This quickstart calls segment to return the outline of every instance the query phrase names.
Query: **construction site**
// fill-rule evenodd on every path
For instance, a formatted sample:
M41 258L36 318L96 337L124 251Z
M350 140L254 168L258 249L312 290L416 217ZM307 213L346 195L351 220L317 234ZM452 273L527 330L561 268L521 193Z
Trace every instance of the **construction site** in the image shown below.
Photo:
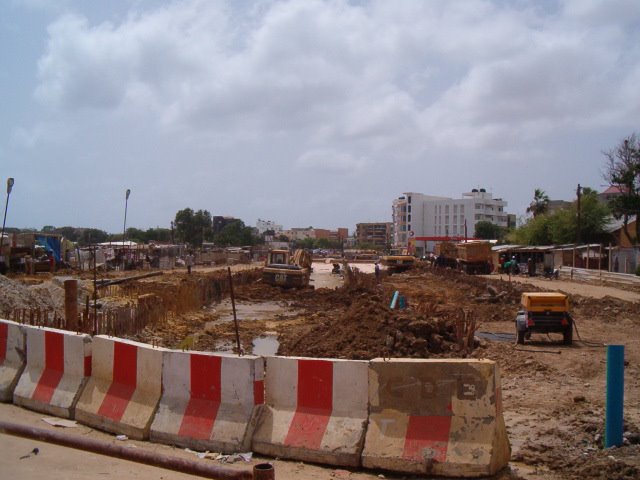
M183 352L217 352L232 358L266 358L266 382L271 374L271 357L330 359L375 365L374 359L412 361L495 361L496 371L496 422L504 421L507 443L493 440L491 467L454 466L453 443L421 467L393 468L369 458L371 427L355 462L346 454L296 456L272 447L258 447L250 461L225 465L233 470L267 462L275 466L277 478L404 478L408 475L521 479L635 479L640 477L640 341L635 333L640 326L640 290L637 286L563 279L553 280L496 274L474 275L420 261L398 274L384 269L374 274L374 263L346 264L332 268L333 260L309 261L309 287L285 288L265 279L262 263L195 268L190 275L182 268L135 275L130 272L60 272L55 276L48 273L26 276L0 277L0 318L26 326L49 327L93 336L93 375L96 371L97 339L115 337L145 344L156 350ZM561 291L569 297L573 326L573 342L567 346L560 334L532 334L523 345L516 343L515 319L523 292ZM624 344L624 443L618 447L604 449L607 344ZM191 443L156 434L169 454L214 465L262 444L258 430L250 443L212 450L208 443ZM95 430L128 436L127 441L142 449L157 449L143 434L106 423L95 424L81 409L90 380L75 410L79 430L115 443L114 437ZM41 416L11 404L1 405L3 419L16 418L43 429ZM12 471L10 453L23 444L2 435L2 463ZM14 402L36 411L56 412L15 398ZM154 427L163 409L161 400L150 435L154 442ZM507 455L504 461L494 459L501 449ZM69 306L69 284L75 303ZM166 472L163 478L183 478ZM487 439L474 438L478 446ZM282 420L273 413L273 423ZM269 386L265 403L270 404ZM21 439L26 447L34 442Z

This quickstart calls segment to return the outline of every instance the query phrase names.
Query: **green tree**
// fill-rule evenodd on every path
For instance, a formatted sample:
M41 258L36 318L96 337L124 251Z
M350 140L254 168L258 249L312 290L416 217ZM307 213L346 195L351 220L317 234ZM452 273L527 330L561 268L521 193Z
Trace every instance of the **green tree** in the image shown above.
M203 240L212 240L212 221L211 214L206 210L199 210L195 212L190 208L186 208L177 212L174 220L177 237L184 242L193 246L202 245Z
M80 246L86 246L88 245L106 242L109 238L109 234L103 230L92 228L82 228L84 229L79 229L80 231L77 241Z
M548 210L549 198L545 191L541 189L537 188L534 191L534 197L532 201L527 209L527 212L532 214L534 218L540 215L545 214Z
M640 218L640 138L634 133L624 139L615 147L609 151L603 152L607 160L606 170L604 176L610 185L618 187L620 195L613 197L609 202L612 214L617 219L623 219L623 232L631 243L637 243L640 236L640 222L635 221L635 232L631 232L629 223L630 217Z
M233 221L225 226L214 238L215 245L226 246L247 246L256 244L256 239L253 233L253 228L245 226L244 222L238 219Z
M69 226L59 227L55 231L60 234L66 239L74 242L78 241L80 234L79 229Z
M314 243L314 248L323 249L327 249L332 248L332 242L327 238L318 238Z
M129 227L126 231L126 241L132 241L138 243L146 243L146 235L144 231L134 227Z
M558 210L550 214L539 215L529 219L526 223L516 230L509 236L509 240L515 243L530 245L545 245L571 243L575 241L577 230L577 202L574 201L568 208ZM597 192L590 188L584 187L581 199L581 225L582 241L589 243L600 243L606 241L607 237L606 226L610 217L609 207L598 200Z
M145 233L145 237L147 242L155 241L160 242L171 242L171 230L166 228L161 228L157 227L155 228L149 228Z
M306 238L304 239L295 241L295 248L309 249L313 249L315 245L315 239L311 238Z
M493 240L493 239L500 240L504 238L505 233L505 229L488 221L480 221L475 224L475 237L480 239Z

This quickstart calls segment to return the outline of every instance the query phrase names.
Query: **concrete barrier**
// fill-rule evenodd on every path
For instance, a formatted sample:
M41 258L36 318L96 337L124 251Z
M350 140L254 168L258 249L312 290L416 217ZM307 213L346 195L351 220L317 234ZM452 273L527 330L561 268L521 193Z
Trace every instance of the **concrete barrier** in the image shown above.
M93 338L93 348L92 374L83 391L76 409L76 419L82 423L113 433L124 434L133 439L148 439L150 426L161 395L162 354L165 349L155 348L141 343L99 335Z
M26 360L25 339L24 330L21 325L11 321L0 319L0 402L11 402L13 398L13 393L18 380L24 369Z
M255 423L253 406L264 403L264 358L253 356L239 356L219 353L189 352L172 351L163 353L162 381L163 393L150 433L150 440L201 450L229 453L249 451Z
M492 475L508 464L510 449L502 414L499 374L495 363L488 360L449 360L378 359L370 361L369 380L370 417L362 459L363 467L442 476L478 477Z
M252 444L254 451L267 455L342 466L358 466L363 445L367 411L367 362L339 360L274 357L267 357L265 375L266 404L261 408Z
M27 408L66 418L74 418L74 412L79 395L91 370L91 339L89 335L48 328L24 326L26 333L26 348L27 354L26 367L14 389L13 402Z

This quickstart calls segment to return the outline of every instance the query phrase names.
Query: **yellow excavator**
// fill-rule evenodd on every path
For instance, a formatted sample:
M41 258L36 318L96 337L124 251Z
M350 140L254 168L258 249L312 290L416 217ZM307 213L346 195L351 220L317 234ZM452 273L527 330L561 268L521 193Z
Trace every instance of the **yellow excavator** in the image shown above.
M387 267L387 271L389 274L394 273L400 273L410 269L416 264L416 259L413 255L409 255L406 249L399 251L394 251L389 255L385 255L380 258L380 262L383 266Z
M303 288L309 285L312 260L311 256L307 251L300 249L294 251L292 256L288 250L274 249L269 252L265 261L265 265L263 269L262 278L264 282L270 285L288 288Z

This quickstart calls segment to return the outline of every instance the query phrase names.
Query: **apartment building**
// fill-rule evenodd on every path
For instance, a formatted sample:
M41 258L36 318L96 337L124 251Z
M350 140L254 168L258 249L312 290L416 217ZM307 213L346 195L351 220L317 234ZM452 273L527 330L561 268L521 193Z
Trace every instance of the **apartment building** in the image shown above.
M475 237L475 224L481 221L487 221L503 227L508 227L508 215L504 209L508 203L500 198L493 198L492 194L481 188L462 194L462 198L456 199L446 197L434 196L413 192L407 192L393 201L392 209L393 229L393 248L406 248L410 251L419 255L433 250L435 242L445 240L462 240Z
M383 249L387 248L387 246L391 244L392 222L378 222L374 223L358 223L356 226L356 241L358 245L372 245L378 248Z
M290 228L292 229L282 231L282 234L288 237L291 241L304 240L308 238L315 239L321 239L323 238L334 241L340 241L344 242L348 237L348 228L338 228L335 230L324 229L310 227L306 228Z
M277 224L273 221L269 220L264 220L259 218L256 223L256 228L259 235L263 234L267 231L273 231L276 235L281 233L283 230L283 225Z

